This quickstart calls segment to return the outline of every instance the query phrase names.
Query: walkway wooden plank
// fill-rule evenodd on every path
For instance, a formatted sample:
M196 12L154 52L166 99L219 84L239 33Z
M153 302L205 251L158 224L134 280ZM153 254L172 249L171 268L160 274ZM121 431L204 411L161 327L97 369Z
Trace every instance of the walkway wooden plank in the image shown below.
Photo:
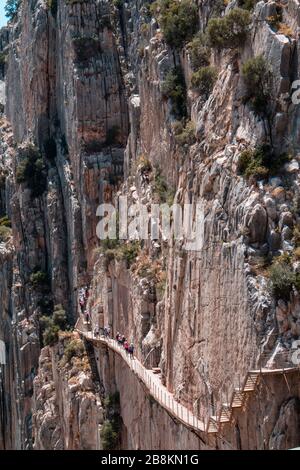
M153 370L146 369L136 357L131 357L118 342L113 339L102 336L96 338L92 332L83 332L77 328L78 333L89 341L96 345L102 346L105 345L122 357L129 367L139 378L146 386L149 392L158 403L180 422L186 426L197 431L205 432L206 430L205 424L200 420L187 408L177 401L174 397L161 382L159 376L151 371Z
M84 323L79 319L75 328L78 333L96 346L105 346L118 354L125 361L128 366L146 386L149 392L158 403L180 422L187 427L194 430L208 433L217 434L221 425L231 422L233 409L242 408L249 393L255 391L261 375L277 374L281 375L290 372L299 371L299 367L293 367L277 369L272 369L264 368L257 370L250 370L245 379L244 385L240 388L236 388L233 393L231 402L226 407L223 405L218 416L209 416L206 424L202 421L187 408L177 401L162 383L160 377L159 368L148 369L135 357L130 356L116 340L102 336L95 337L92 332L87 332L83 331L78 327Z

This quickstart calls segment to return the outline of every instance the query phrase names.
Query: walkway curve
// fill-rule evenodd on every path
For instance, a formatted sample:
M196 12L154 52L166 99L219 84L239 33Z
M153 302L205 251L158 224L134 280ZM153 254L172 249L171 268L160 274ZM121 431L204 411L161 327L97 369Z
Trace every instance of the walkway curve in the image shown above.
M134 357L132 358L117 341L103 336L95 337L92 332L85 332L79 329L77 323L76 330L80 336L91 342L96 346L106 346L121 356L128 366L138 377L145 385L150 393L156 401L174 417L184 425L191 429L198 431L205 432L206 428L204 423L200 420L187 408L178 402L174 397L161 382L158 376L150 370L145 368L138 359Z
M150 370L145 368L137 358L132 358L116 340L102 336L95 337L92 332L86 332L81 329L82 323L81 317L77 323L75 329L78 333L88 341L93 343L95 347L105 346L117 353L125 361L128 366L146 386L149 392L158 403L169 413L181 423L190 429L211 434L218 434L225 423L231 423L234 409L238 408L243 409L248 399L250 393L255 391L262 376L271 374L280 375L284 375L286 380L286 374L295 372L300 373L300 367L296 366L279 369L271 369L263 368L259 370L250 370L246 376L244 381L240 388L234 390L230 403L222 405L217 416L209 416L206 424L197 417L187 408L178 402L174 397L161 382L160 378Z

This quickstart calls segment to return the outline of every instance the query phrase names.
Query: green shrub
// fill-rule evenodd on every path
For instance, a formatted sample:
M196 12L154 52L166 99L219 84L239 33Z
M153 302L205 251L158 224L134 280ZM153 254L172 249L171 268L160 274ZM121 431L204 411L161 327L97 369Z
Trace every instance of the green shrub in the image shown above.
M30 279L30 280L32 284L35 288L47 286L49 285L49 279L48 274L42 271L39 270L31 274Z
M251 20L251 16L249 12L240 8L235 8L222 18L213 18L209 20L206 32L208 39L208 43L213 47L219 49L233 49L242 46L246 40Z
M117 448L119 441L119 436L121 423L120 410L120 399L119 392L109 395L105 398L104 402L106 414L106 419L101 429L100 435L102 444L103 450L113 450Z
M12 234L12 231L10 227L4 225L0 225L0 242L3 243L7 242L10 238Z
M59 336L59 327L55 325L52 323L50 323L48 327L45 330L43 334L43 344L46 346L53 346L58 342Z
M165 80L162 85L162 93L165 98L170 99L172 106L172 112L174 116L180 119L186 116L187 109L186 106L186 101L187 97L185 79L182 71L180 67L176 67L167 73Z
M53 321L51 317L47 315L44 315L39 318L39 324L40 328L42 331L43 332L45 331L52 326L53 326Z
M296 274L294 273L290 262L283 260L275 260L271 267L269 268L270 288L272 293L277 300L282 299L286 301L290 300L290 295L294 286L298 283Z
M102 241L101 240L100 252L105 255L106 260L109 264L109 262L115 259L119 261L125 261L128 269L135 261L137 257L140 250L140 241L131 241L127 243L121 243L120 240L113 240L107 239Z
M193 89L197 90L198 93L204 97L204 99L208 99L208 98L211 93L215 83L217 79L217 72L215 68L210 66L206 66L201 68L197 71L192 74L191 80L191 84Z
M188 121L184 126L182 122L178 121L173 125L173 129L175 136L176 143L180 146L189 146L193 145L196 141L195 134L195 126L193 122L192 121Z
M2 51L1 53L0 51L0 66L3 67L4 67L7 61L7 53L6 53Z
M161 173L161 170L157 167L156 170L153 189L154 192L159 198L160 203L166 203L170 205L172 205L174 200L175 193L174 189L169 186L164 177Z
M4 8L6 17L11 21L12 20L16 17L18 11L21 4L21 0L6 0L6 4Z
M208 66L210 63L210 53L211 55L210 49L205 42L205 38L203 34L195 36L192 41L188 44L188 48L190 59L191 65L193 70L196 70L202 67Z
M64 355L66 360L69 361L74 357L82 357L84 353L84 347L82 341L77 339L72 339L74 340L69 341L64 349Z
M242 65L242 74L247 90L247 94L244 99L246 101L250 101L253 108L256 114L264 115L268 114L268 105L271 99L272 89L272 74L270 66L262 55L250 59Z
M116 393L109 394L109 395L105 397L104 401L104 405L107 409L118 410L120 405L120 395L118 391L114 392Z
M39 318L39 323L43 338L43 344L52 346L57 343L59 336L59 331L65 331L68 326L66 314L61 305L54 306L53 314L49 316L45 315Z
M160 25L166 41L171 47L179 49L183 47L185 43L191 39L196 31L198 23L198 16L197 7L193 4L191 0L158 0L151 5L151 11L157 18Z
M263 179L276 174L280 170L284 163L285 163L289 160L289 156L286 154L277 155L268 143L260 146L255 149L247 149L241 153L238 164L238 173L248 178L253 177L256 179Z
M18 184L25 183L31 191L32 197L37 197L43 194L46 188L47 181L47 177L46 168L44 164L43 160L39 151L33 144L29 144L25 147L20 147L18 150L18 155L20 162L17 167L16 172L16 180Z
M113 426L113 425L110 421L106 420L103 424L100 432L101 442L103 450L114 450L116 447L118 443L118 433L114 431Z
M67 320L66 313L62 306L60 305L56 305L54 309L53 316L53 321L56 326L58 326L60 330L65 330L67 327Z
M101 42L99 38L91 36L80 36L73 38L73 44L75 55L75 59L78 64L83 66L87 65L89 61L98 55L102 52Z
M6 215L1 218L0 219L0 226L8 227L11 228L11 221L7 215Z

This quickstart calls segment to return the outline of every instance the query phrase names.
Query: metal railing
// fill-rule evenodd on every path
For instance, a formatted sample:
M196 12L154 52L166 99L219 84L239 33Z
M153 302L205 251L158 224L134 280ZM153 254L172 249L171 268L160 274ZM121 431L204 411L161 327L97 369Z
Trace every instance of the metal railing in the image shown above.
M185 406L178 402L174 397L161 382L159 377L150 370L145 367L137 358L130 355L116 340L102 336L95 337L92 331L85 332L81 318L80 318L75 327L78 332L88 340L97 345L105 345L118 354L126 362L128 366L146 386L149 392L159 404L183 424L193 429L204 432L211 433L216 433L222 424L231 420L233 409L233 404L236 397L236 393L240 393L244 398L249 395L246 385L253 380L253 390L255 389L260 375L272 373L279 374L296 370L300 370L298 366L292 365L285 351L282 355L282 359L278 362L281 355L277 354L276 368L269 367L265 366L248 372L237 388L239 392L233 387L230 398L226 400L226 404L220 402L214 406L214 411L209 412L205 418L201 419L197 416ZM253 379L253 374L257 376L257 379ZM261 355L262 360L264 355ZM281 361L281 366L278 365Z
M185 425L199 431L205 431L206 425L187 408L178 402L174 397L160 381L158 377L150 370L145 368L138 359L132 356L124 350L123 346L119 345L118 342L113 339L102 336L98 337L95 337L92 332L85 332L80 329L77 323L76 328L80 335L84 336L88 340L97 345L105 345L118 354L126 362L128 366L138 377L145 385L150 393L157 402L177 419Z

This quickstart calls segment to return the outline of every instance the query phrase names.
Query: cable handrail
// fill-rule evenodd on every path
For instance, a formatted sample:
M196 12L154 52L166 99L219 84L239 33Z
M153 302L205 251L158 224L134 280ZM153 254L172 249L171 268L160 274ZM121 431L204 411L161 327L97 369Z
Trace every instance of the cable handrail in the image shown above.
M164 408L177 419L185 425L197 431L205 432L206 428L205 423L196 416L187 408L176 400L172 394L167 389L159 380L155 374L150 370L145 368L137 358L129 355L122 346L118 344L116 340L102 336L97 337L91 332L85 332L80 329L77 324L75 329L82 336L96 344L106 345L107 346L121 356L130 368L142 381L146 386L153 398Z
M231 421L234 408L241 408L245 403L250 392L254 392L258 384L260 375L278 374L282 374L300 370L299 366L292 366L273 369L264 367L257 369L250 370L246 375L239 388L234 389L229 402L221 405L214 415L209 415L206 421L200 419L185 406L178 402L162 383L157 375L151 370L146 368L137 358L132 356L115 340L103 335L95 336L92 331L85 332L82 326L82 320L80 317L76 324L75 329L80 335L97 345L105 345L122 357L129 367L139 378L145 385L149 392L158 403L179 421L186 426L194 430L209 433L218 433L222 425Z

